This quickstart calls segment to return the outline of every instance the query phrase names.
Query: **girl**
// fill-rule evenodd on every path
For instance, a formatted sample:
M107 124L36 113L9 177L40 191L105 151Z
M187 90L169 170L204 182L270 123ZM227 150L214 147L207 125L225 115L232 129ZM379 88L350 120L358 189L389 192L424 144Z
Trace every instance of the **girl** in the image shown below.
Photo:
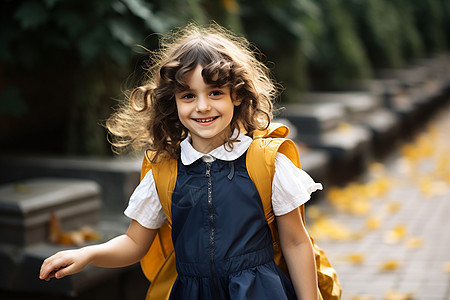
M246 40L236 37L216 25L205 28L189 25L163 41L163 46L148 70L148 81L129 95L131 105L123 106L107 122L108 129L116 138L113 143L117 150L132 147L136 149L148 148L154 152L153 163L169 155L179 160L176 185L172 197L172 239L174 244L178 277L172 289L170 299L317 299L317 282L313 248L297 208L308 200L311 192L321 188L303 170L296 168L286 156L277 153L273 182L272 203L277 223L282 250L286 260L291 279L283 274L273 260L271 234L266 222L258 193L247 172L245 163L246 151L252 141L252 132L267 128L272 118L272 102L276 96L276 90L267 68L256 59ZM88 264L104 267L120 267L138 262L147 252L159 228L166 220L150 169L133 194L125 213L131 220L127 233L102 244L57 253L43 262L40 279L60 278L80 271Z

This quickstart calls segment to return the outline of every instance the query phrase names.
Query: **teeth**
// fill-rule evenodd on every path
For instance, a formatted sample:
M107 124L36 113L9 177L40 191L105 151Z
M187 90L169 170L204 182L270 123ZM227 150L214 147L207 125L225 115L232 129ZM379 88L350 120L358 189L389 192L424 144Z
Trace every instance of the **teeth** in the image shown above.
M210 122L214 120L214 116L213 118L203 119L196 119L197 122L206 123L206 122Z

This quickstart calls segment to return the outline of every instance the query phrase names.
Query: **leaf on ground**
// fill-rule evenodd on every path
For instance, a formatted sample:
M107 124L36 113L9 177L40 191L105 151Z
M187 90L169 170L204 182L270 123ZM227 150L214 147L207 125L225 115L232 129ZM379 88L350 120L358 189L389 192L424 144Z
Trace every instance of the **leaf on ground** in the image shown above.
M377 217L372 216L368 218L367 217L366 224L366 228L370 230L375 230L379 228L381 223L381 219Z
M321 216L321 212L317 205L309 205L305 210L307 218L312 220L316 220L317 219Z
M365 255L362 253L352 253L347 256L347 261L351 262L355 264L359 264L363 263L365 259Z
M400 266L400 264L398 260L390 259L392 260L387 260L383 262L380 266L380 270L383 271L388 271L397 270Z
M410 292L404 292L392 291L388 291L385 293L384 300L412 300L414 296L414 293Z
M344 225L341 224L328 218L322 217L315 221L308 229L311 234L318 239L322 238L343 241L341 240L346 240L355 239L355 233Z
M405 238L406 234L406 227L403 225L398 225L394 227L394 228L387 232L384 239L385 243L389 244L393 244L397 243L404 238Z
M390 202L387 206L387 211L392 214L397 212L401 209L402 205L400 202L396 201L392 202Z
M448 261L444 263L444 271L450 274L450 261Z
M49 238L50 242L61 245L73 245L80 246L84 245L88 241L95 241L100 239L100 235L96 231L86 225L78 230L72 231L65 231L61 229L61 224L59 219L54 212L50 215L49 230Z
M406 244L409 249L413 249L422 247L424 243L423 238L417 237L410 237L412 238L408 238L408 241L407 239Z
M350 299L353 300L375 300L375 297L368 295L355 295Z

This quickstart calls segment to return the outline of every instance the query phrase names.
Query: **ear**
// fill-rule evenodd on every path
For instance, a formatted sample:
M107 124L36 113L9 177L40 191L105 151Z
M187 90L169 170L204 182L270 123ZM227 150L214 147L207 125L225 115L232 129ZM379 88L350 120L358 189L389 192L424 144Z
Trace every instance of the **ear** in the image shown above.
M242 102L242 98L237 98L239 99L234 99L233 102L234 106L239 106Z

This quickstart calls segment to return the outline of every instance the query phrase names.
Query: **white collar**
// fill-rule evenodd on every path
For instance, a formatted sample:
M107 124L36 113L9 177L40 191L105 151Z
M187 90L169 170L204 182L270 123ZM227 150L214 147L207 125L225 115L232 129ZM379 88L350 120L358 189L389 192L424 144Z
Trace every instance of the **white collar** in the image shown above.
M189 165L201 158L205 161L213 161L216 159L227 161L232 161L238 158L246 152L252 141L252 138L239 132L240 131L235 130L232 137L235 137L237 134L238 140L233 143L233 147L232 151L226 151L229 150L226 144L220 146L214 149L207 154L202 153L195 150L190 142L190 137L185 138L180 144L181 150L181 162L185 165Z

